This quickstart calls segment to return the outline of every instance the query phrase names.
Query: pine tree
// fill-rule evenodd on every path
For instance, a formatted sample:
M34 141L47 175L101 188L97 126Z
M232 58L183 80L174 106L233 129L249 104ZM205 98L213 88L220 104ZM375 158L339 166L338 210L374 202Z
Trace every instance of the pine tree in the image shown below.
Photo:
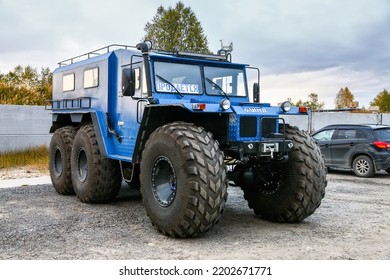
M158 49L170 51L178 50L179 51L185 51L209 53L207 37L205 35L202 27L196 16L189 7L185 7L182 2L178 2L175 7L166 9L162 6L158 7L157 12L152 21L147 23L144 29L146 33L143 39L152 41L154 49Z

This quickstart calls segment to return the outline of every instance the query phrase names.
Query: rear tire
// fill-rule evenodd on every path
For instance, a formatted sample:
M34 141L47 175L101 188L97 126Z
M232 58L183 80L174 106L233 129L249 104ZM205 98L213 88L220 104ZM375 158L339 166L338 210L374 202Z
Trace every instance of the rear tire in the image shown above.
M154 131L146 143L142 156L140 180L142 197L147 213L153 224L160 232L173 237L196 237L210 230L219 220L224 209L227 196L227 187L228 183L222 153L219 148L218 142L213 139L211 133L206 132L203 128L182 122L176 122L162 126Z
M76 129L71 126L68 126L57 129L52 136L49 148L49 170L52 183L56 191L61 194L66 195L70 195L74 194L74 191L71 179L71 154L74 137L76 133Z
M72 178L75 193L82 202L91 203L102 203L107 202L115 198L119 191L122 179L119 164L118 162L107 158L103 158L100 152L95 133L92 125L87 125L80 128L77 133L74 140L71 158Z
M279 180L277 183L273 182L274 188L270 189L268 185L243 187L244 197L248 202L249 207L253 209L256 215L268 220L276 222L288 222L292 223L301 221L315 212L315 210L319 207L324 196L327 183L326 178L326 170L323 158L319 148L308 134L302 131L297 128L286 125L286 138L293 140L293 147L290 151L288 161L279 164L278 172Z
M360 156L359 156L353 161L353 165L352 167L354 172L356 176L361 177L367 178L371 177L375 174L375 170L373 162L371 158L367 156L363 155Z

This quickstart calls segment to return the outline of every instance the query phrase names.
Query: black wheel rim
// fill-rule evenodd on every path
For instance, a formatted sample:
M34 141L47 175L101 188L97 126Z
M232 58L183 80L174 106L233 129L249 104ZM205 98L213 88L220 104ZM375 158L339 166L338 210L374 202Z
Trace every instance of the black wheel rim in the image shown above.
M174 200L176 194L177 186L176 176L175 171L171 162L167 157L161 156L155 162L152 169L151 179L152 183L152 189L154 196L156 200L161 206L166 207L172 204Z
M60 151L59 147L56 147L54 153L54 167L53 165L54 172L57 177L61 176L61 175L63 171L63 167L61 151Z
M88 175L88 165L87 156L85 151L82 147L81 149L79 149L77 156L77 170L76 170L79 181L84 182L86 179Z

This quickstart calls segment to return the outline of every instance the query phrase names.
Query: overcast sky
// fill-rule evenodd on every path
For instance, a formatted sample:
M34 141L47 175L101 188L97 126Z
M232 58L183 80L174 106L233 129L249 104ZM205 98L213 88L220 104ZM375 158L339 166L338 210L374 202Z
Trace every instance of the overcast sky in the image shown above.
M232 41L234 45L233 62L245 63L261 68L261 101L276 104L290 97L294 101L305 100L311 92L318 93L320 101L327 103L325 108L334 109L334 100L340 88L348 86L361 106L368 106L375 96L384 89L390 90L390 0L208 0L182 0L186 7L190 7L201 23L209 42L209 48L215 52L220 48L220 39L227 45ZM159 5L175 7L176 0L0 0L0 72L4 74L11 70L17 65L30 65L37 68L48 67L54 71L57 62L113 43L133 45L137 44L143 37L145 24L153 19Z

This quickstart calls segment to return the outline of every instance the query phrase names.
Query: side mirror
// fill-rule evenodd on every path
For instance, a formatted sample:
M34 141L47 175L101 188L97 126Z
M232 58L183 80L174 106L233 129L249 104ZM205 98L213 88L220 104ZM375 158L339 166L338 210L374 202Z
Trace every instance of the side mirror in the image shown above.
M259 103L258 102L260 101L259 97L260 99L259 92L260 92L259 87L259 83L254 83L253 86L253 102Z
M134 96L135 94L135 90L141 89L140 88L140 69L138 68L132 69L128 68L124 68L122 72L122 90L123 96Z

